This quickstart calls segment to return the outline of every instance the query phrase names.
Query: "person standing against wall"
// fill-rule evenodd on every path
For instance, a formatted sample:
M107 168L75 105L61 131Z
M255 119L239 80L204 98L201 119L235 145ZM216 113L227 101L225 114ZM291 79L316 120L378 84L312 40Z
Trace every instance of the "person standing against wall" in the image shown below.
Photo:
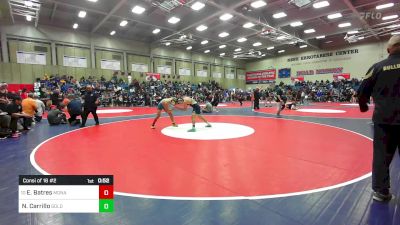
M365 113L369 109L368 105L371 95L375 103L375 107L372 119L373 120L374 128L372 181L373 199L382 202L388 202L394 197L390 192L390 165L395 154L400 145L400 93L399 89L400 85L400 35L395 35L389 40L387 50L390 56L386 59L373 65L368 71L361 85L358 90L358 96L360 111Z
M82 123L80 127L85 127L88 115L89 115L91 112L93 116L97 125L99 125L99 121L97 113L97 108L99 103L98 96L93 90L93 87L89 85L87 86L86 87L86 92L83 98L84 102L83 107L84 108L82 116Z

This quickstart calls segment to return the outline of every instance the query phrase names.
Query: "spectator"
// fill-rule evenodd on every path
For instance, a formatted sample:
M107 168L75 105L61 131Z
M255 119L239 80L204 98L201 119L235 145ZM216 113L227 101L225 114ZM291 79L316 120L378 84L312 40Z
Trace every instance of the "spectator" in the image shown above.
M47 119L49 124L51 125L55 125L66 124L66 115L59 109L61 108L57 108L54 106L53 105L51 109L48 113Z
M81 116L82 112L82 104L80 98L76 97L77 96L70 94L72 95L69 95L70 102L69 103L67 106L68 112L70 116L70 117L68 120L69 124L72 126L73 126L80 123L80 120L76 118L79 116Z
M213 111L213 107L211 103L207 101L205 104L206 105L202 108L202 112L205 113L212 113Z
M260 97L261 97L260 93L259 88L256 88L254 91L254 108L255 110L260 109L259 105Z
M21 104L22 106L22 112L27 115L29 115L29 117L24 120L24 125L25 129L30 129L29 127L31 126L32 122L37 110L37 104L35 100L33 99L34 95L33 93L29 93L27 96L27 98L23 99Z
M21 117L23 120L28 119L32 119L32 116L22 113L22 105L21 107L22 100L20 96L14 96L12 102L7 106L7 110L6 110L8 114L11 118L10 124L10 128L12 132L11 138L17 138L19 137L18 128L18 121ZM23 122L24 129L27 130L29 129L26 126L27 122Z
M55 90L54 90L50 97L51 102L52 102L51 104L57 107L61 106L60 105L60 93L58 89L57 89Z

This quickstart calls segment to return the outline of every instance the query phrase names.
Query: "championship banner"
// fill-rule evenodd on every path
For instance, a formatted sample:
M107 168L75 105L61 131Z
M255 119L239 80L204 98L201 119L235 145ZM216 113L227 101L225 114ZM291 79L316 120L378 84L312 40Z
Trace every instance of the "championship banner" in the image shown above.
M334 80L339 80L350 79L350 73L343 73L341 74L334 74L333 77Z
M303 82L304 81L304 77L291 77L292 82Z
M251 72L246 72L246 84L257 84L270 83L275 81L276 79L276 69L272 69L268 70L255 71Z
M153 81L160 80L161 76L159 73L146 73L146 81Z

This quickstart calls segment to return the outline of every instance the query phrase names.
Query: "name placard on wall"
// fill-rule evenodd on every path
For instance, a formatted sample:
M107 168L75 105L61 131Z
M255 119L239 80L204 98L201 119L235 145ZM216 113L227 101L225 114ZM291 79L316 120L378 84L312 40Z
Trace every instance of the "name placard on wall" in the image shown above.
M226 76L227 79L235 79L235 74L231 73L227 73Z
M30 52L18 51L16 52L17 58L17 63L26 64L47 65L46 64L46 53L40 52Z
M132 71L137 72L149 72L149 68L147 64L132 64Z
M72 67L87 68L87 59L84 57L67 56L63 56L63 65L68 67Z
M241 80L245 80L245 75L238 75L238 79Z
M198 70L197 72L197 76L200 77L207 77L208 74L206 70Z
M179 68L178 73L179 75L184 76L190 76L191 74L191 70L187 68Z
M167 74L170 75L171 73L171 67L169 66L157 66L157 73L163 74Z
M222 78L222 73L218 72L213 72L212 74L213 78Z
M112 60L101 59L101 69L114 70L121 70L121 63L120 61Z

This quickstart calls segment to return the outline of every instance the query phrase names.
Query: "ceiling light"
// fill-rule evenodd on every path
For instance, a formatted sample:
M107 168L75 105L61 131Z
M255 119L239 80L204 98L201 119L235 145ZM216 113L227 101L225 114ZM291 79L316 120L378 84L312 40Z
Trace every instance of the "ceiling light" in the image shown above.
M196 30L201 32L202 31L206 30L207 28L208 30L208 27L204 25L201 25L197 27Z
M86 17L86 13L87 15L86 11L79 11L78 16L78 17L82 18Z
M168 19L168 21L169 23L174 24L178 23L180 20L180 18L174 16Z
M33 2L31 1L24 1L25 6L29 7L33 7Z
M306 45L303 45L299 46L299 48L306 48L308 46Z
M247 41L247 38L241 37L243 38L240 38L236 41L240 43Z
M205 50L204 53L209 53L211 51L209 50Z
M192 48L192 46L189 46L185 49L187 50L191 50Z
M390 28L395 28L400 27L400 24L393 24L395 25L391 25L386 28L392 29Z
M220 45L219 48L221 49L226 48L226 45Z
M277 19L282 18L287 16L287 14L283 12L278 12L280 13L273 14L273 18Z
M142 14L146 9L143 7L137 5L132 8L132 12L136 14Z
M278 53L284 53L285 51L286 50L282 50L278 51Z
M300 21L297 21L292 23L291 22L290 26L295 27L301 26L304 24Z
M114 31L114 30L110 32L110 34L111 36L115 35L116 31Z
M268 47L267 50L271 50L275 48L272 46L270 47Z
M87 0L90 2L97 2L99 0Z
M327 42L324 42L328 44L334 42L332 41L325 41Z
M198 1L196 2L193 4L192 4L191 8L196 11L197 11L205 7L205 4L201 2Z
M342 16L342 14L340 13L333 13L335 14L331 14L327 16L327 18L333 20L331 19L341 18Z
M359 38L358 36L358 40L362 40L366 38L364 36L360 36Z
M313 5L314 8L321 8L326 7L330 5L328 1L323 1L315 3Z
M171 42L166 42L165 44L166 46L170 46L171 44Z
M73 29L77 29L79 25L76 23L73 24Z
M32 20L32 16L30 15L26 15L26 19L27 21L31 21Z
M383 17L382 16L382 20L389 20L398 18L398 15L392 15Z
M384 4L376 6L377 11L378 10L392 7L394 6L394 3L386 3L388 4Z
M219 17L220 19L221 20L226 21L232 18L234 16L228 13L226 13Z
M310 33L314 33L315 31L315 29L308 29L303 31L305 32L303 33L309 34Z
M391 35L400 35L400 31L396 31L398 32L392 32Z
M237 52L242 51L242 49L240 48L238 48L233 51Z
M342 28L351 26L351 23L347 22L346 23L342 23L337 26L340 28Z
M225 56L225 53L221 53L220 56Z
M161 30L158 28L155 29L151 32L154 34L158 34Z
M124 20L120 22L120 26L123 27L127 25L128 23L128 21L126 20Z
M205 40L200 43L203 45L204 45L210 42L207 40Z
M256 1L255 1L251 3L251 7L255 8L259 8L267 5L268 4L264 1L260 0Z
M282 40L286 39L286 36L281 36L277 37L277 40Z
M245 28L251 28L255 26L255 24L250 22L246 23L242 26Z
M323 36L317 36L316 39L324 39L325 38L324 34Z
M360 32L356 30L352 31L347 32L347 34L351 35L352 34L356 34Z
M218 36L222 38L229 36L229 33L225 32L223 32L218 35Z
M262 43L261 42L257 42L252 45L255 47L257 47L262 45Z

